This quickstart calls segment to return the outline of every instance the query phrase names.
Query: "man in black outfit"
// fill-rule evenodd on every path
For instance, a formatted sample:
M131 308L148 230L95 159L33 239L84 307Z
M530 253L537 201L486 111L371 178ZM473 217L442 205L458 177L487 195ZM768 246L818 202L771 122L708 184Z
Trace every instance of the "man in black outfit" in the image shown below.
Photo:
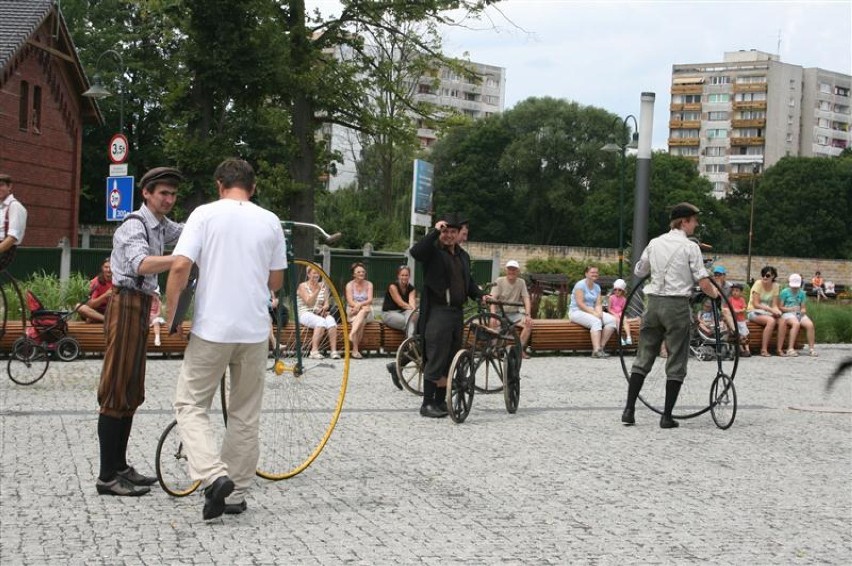
M421 294L420 315L418 322L418 333L423 337L424 349L424 394L420 414L425 417L438 418L447 416L446 393L448 371L452 358L462 345L463 305L468 297L479 301L484 295L472 279L470 257L457 243L460 228L467 222L457 214L449 214L435 224L435 228L410 249L411 256L423 264L424 288Z

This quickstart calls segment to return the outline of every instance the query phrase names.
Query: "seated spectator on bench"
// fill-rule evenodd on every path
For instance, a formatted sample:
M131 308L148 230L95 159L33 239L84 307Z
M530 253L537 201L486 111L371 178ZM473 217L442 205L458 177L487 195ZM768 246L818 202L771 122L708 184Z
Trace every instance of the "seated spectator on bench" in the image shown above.
M735 318L740 340L740 357L750 357L749 342L749 331L746 319L746 310L747 304L742 294L743 289L743 285L738 283L733 283L731 289L731 293L729 301L733 310L733 316Z
M822 299L828 299L827 298L824 288L823 290L824 280L820 271L816 271L813 278L811 280L812 285L814 294L817 298L818 303Z
M830 281L826 281L825 284L825 293L827 297L832 297L836 296L835 286L834 282Z
M351 351L350 356L356 359L363 358L359 348L367 324L373 317L372 309L373 293L373 284L366 279L366 266L360 262L356 262L351 265L352 279L346 284L345 291L347 306L347 313L351 328L349 336L351 344Z
M813 322L807 315L806 294L802 288L802 276L795 273L789 276L789 286L780 292L779 301L782 312L778 327L778 337L777 346L779 355L793 357L798 356L795 345L800 328L805 328L809 347L810 356L814 357L818 355L815 350L815 328ZM789 343L785 354L784 350L784 337L789 328Z
M110 267L110 259L108 256L103 262L100 269L100 273L90 281L90 292L88 301L75 307L83 321L90 323L103 323L106 310L112 295L113 284L112 281L112 273Z
M381 317L383 323L387 326L404 332L406 337L410 337L415 333L417 317L417 307L416 290L410 282L411 271L408 266L402 265L397 270L397 280L388 285L384 298Z
M777 270L771 266L766 266L761 269L761 279L752 285L747 311L748 320L764 327L760 355L764 357L770 357L768 349L771 336L782 313L780 309L779 298L780 288L776 282L777 276Z
M320 283L320 275L315 269L308 267L306 274L306 281L301 283L297 289L297 306L300 325L313 329L311 344L311 351L309 355L310 359L322 359L323 355L320 349L322 343L323 335L327 333L330 346L332 359L339 359L340 355L336 349L337 345L337 322L330 312L330 294L324 283Z
M569 320L590 329L590 333L593 350L592 357L597 358L605 358L610 356L603 350L606 344L616 329L617 322L614 316L603 311L601 287L595 282L599 276L599 268L592 266L587 266L584 272L584 278L576 283L571 294L571 301L569 307Z
M497 305L491 305L491 312L495 314L505 313L506 318L520 330L521 353L523 358L529 358L526 347L532 332L533 322L530 315L531 309L530 297L525 280L519 277L520 271L519 263L513 259L506 262L506 275L497 278L491 293L494 300L499 301L517 303L523 303L524 307L511 306L507 305L503 306L501 311Z

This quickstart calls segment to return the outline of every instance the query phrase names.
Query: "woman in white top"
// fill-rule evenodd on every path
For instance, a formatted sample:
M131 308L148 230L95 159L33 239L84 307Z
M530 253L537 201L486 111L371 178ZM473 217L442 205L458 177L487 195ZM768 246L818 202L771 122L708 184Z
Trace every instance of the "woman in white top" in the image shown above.
M603 311L601 287L595 282L599 276L599 271L597 267L589 266L585 268L584 279L577 282L573 288L569 310L569 320L590 329L591 338L593 349L592 357L603 358L610 356L604 352L604 347L616 329L617 323L615 317L608 313Z
M372 318L373 286L371 282L366 279L366 269L363 263L357 262L351 265L353 279L347 283L345 290L347 305L347 312L351 327L349 338L351 343L351 357L358 359L362 358L359 348L367 322Z
M299 321L301 325L313 329L311 352L309 356L312 359L322 359L323 355L320 350L324 333L327 333L331 351L331 358L336 359L340 358L337 348L337 324L333 316L329 314L330 304L330 295L325 285L320 282L320 274L310 266L307 270L307 280L300 284L297 290L297 299Z

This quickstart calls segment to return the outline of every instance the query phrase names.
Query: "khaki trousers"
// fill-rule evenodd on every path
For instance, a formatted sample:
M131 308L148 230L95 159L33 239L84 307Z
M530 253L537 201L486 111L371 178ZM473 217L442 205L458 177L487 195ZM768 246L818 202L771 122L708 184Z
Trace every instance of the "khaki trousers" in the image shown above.
M180 435L187 452L190 475L193 480L200 480L205 487L221 476L228 475L235 483L236 493L243 494L250 485L255 474L259 456L258 434L267 357L267 341L251 344L209 342L193 335L189 341L177 383L174 407ZM225 368L229 369L228 421L221 449L217 447L208 412Z

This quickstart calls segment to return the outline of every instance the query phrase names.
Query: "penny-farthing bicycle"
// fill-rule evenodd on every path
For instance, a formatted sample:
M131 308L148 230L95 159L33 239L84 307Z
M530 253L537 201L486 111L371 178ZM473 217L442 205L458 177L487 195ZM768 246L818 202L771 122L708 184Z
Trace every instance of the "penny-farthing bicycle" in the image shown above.
M672 416L676 419L691 419L709 411L715 423L720 429L727 429L733 424L737 410L737 398L734 384L739 358L738 350L739 336L737 328L726 328L719 305L724 305L730 313L734 311L714 280L710 277L709 282L720 292L721 301L710 300L710 307L704 306L708 298L698 289L690 297L691 324L690 329L690 357L687 374L683 384ZM666 365L667 359L658 358L647 376L639 398L644 405L659 415L663 413L665 397ZM633 333L635 345L640 348L642 339L641 326L648 302L644 290L649 278L645 277L637 283L628 296L620 321L620 329L632 319L634 325L640 325L640 331ZM634 351L621 345L619 352L624 376L629 381ZM699 331L698 314L705 308L710 314L709 333Z
M46 373L49 366L50 358L49 352L45 347L26 335L27 319L24 297L17 280L13 277L3 268L0 272L0 325L0 337L5 335L9 316L7 294L7 285L17 296L20 309L22 336L15 341L7 363L7 372L10 379L20 385L31 385L40 380Z
M278 294L278 308L274 330L275 342L271 367L266 376L262 413L260 423L260 456L256 474L264 479L279 480L290 478L302 472L316 459L327 443L340 416L348 383L349 355L348 324L343 303L334 284L321 266L309 261L293 257L292 245L287 245L288 267L283 287ZM323 352L342 351L342 359L310 359L312 329L299 324L297 290L300 283L306 280L308 268L320 274L320 282L328 292L329 314L339 320L337 344L329 344L328 332L324 334L318 349ZM189 482L185 451L175 424L170 424L161 436L160 443L165 449L157 451L158 477L163 488L172 495L186 495L198 488L198 482ZM297 222L282 222L289 244L294 226L317 231L328 244L334 243L340 235L330 235L317 225ZM170 469L169 477L161 477L160 469Z

